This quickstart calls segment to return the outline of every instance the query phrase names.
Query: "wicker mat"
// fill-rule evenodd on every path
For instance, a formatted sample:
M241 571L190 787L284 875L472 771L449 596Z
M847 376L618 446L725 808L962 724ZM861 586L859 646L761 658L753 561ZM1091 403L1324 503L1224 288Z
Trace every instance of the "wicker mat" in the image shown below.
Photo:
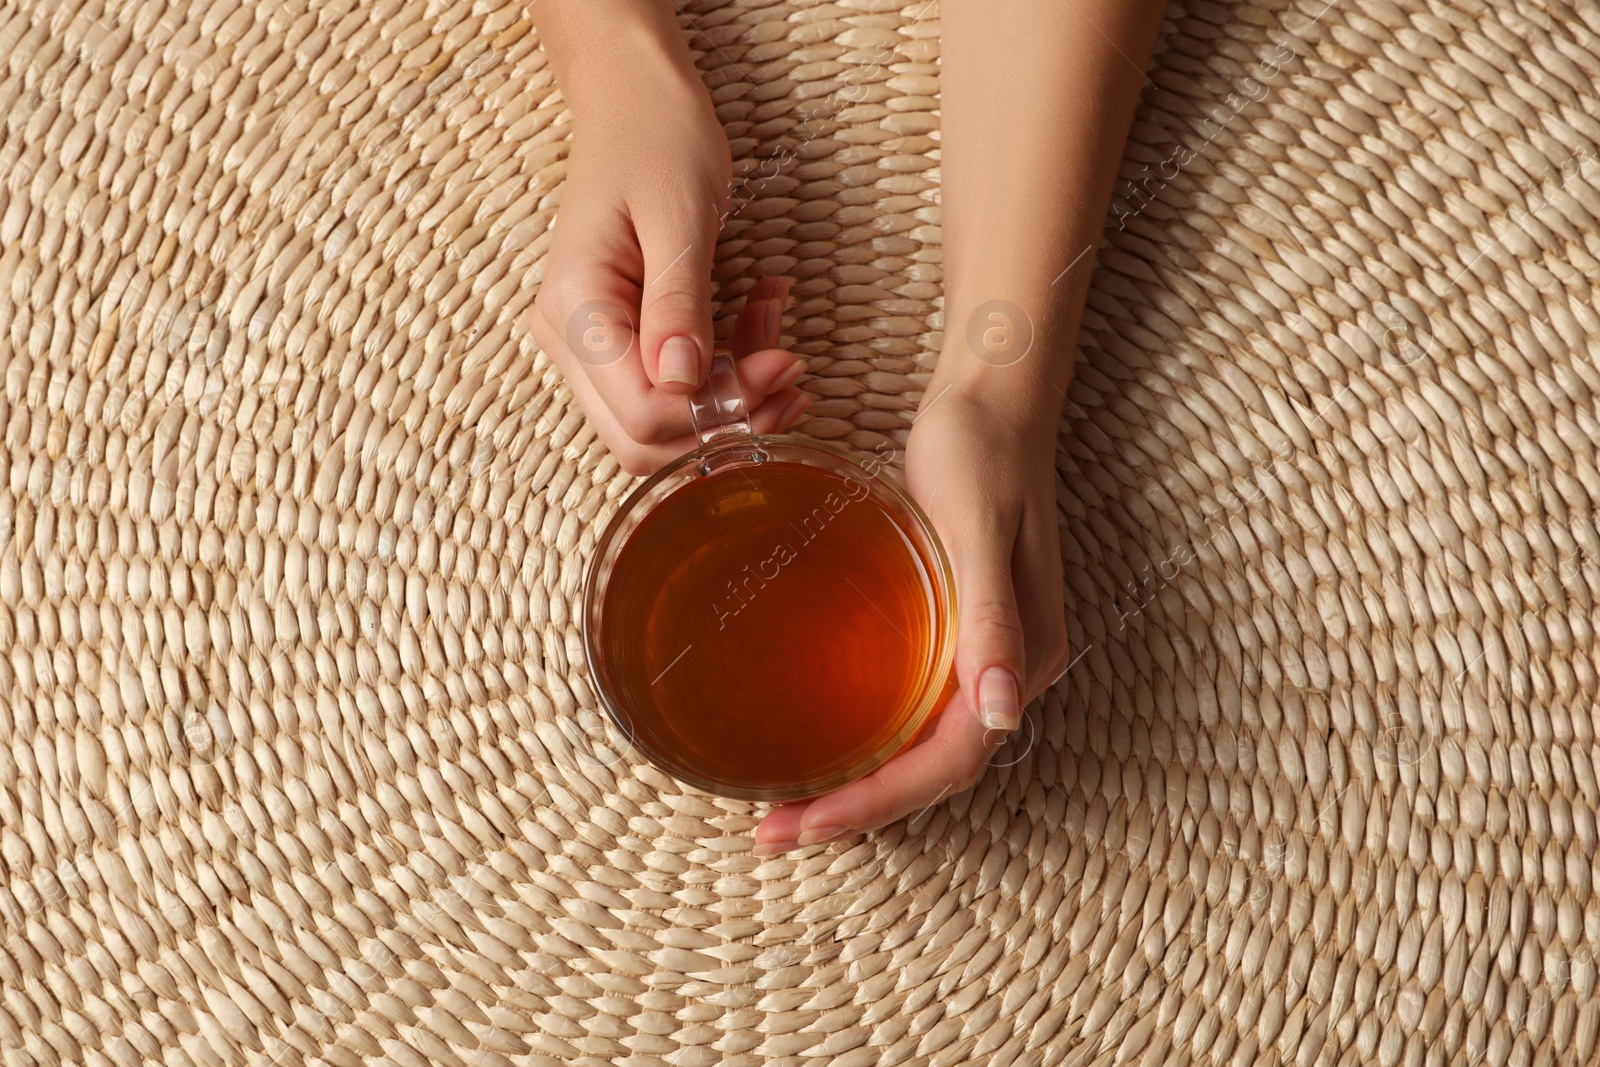
M524 330L560 195L570 126L518 1L8 0L0 6L0 359L0 1064L1067 1063L1444 1065L1597 1061L1597 675L1600 208L1600 10L1594 3L1344 0L1172 3L1109 219L1057 456L1074 664L975 789L868 838L769 860L750 855L755 806L690 794L616 746L589 689L573 609L595 534L629 486ZM694 0L681 18L745 169L770 161L720 249L730 311L760 274L797 278L785 335L810 360L811 434L864 449L902 440L939 339L938 8L925 0Z

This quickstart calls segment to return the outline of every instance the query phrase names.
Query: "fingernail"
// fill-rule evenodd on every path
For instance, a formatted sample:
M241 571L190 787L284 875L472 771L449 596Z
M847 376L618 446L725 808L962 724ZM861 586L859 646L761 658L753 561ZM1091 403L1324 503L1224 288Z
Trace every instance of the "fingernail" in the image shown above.
M1001 667L991 667L980 676L978 691L982 721L987 729L997 729L1009 732L1017 728L1020 723L1021 711L1018 689L1015 679L1011 672Z
M799 847L798 841L786 839L775 841L757 843L752 850L752 854L759 857L767 857L784 854Z
M799 419L815 398L811 394L806 393L797 398L787 407L778 421L779 426L786 426Z
M685 336L674 336L663 343L660 351L659 366L659 379L664 382L696 384L699 378L700 352L695 340Z
M765 313L764 341L776 344L781 338L781 332L783 301L779 299L772 299L767 302L768 306Z
M807 362L801 359L797 359L792 366L783 371L774 382L771 391L775 392L794 384L807 368Z
M852 828L841 826L822 826L804 830L799 834L798 845L806 846L828 842L847 834L854 832Z

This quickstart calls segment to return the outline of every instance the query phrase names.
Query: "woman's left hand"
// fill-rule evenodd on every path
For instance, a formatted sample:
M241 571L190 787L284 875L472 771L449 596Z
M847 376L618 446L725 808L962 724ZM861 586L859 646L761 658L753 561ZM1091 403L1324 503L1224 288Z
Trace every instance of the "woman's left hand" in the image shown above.
M956 580L958 621L955 666L960 687L927 737L864 778L823 797L782 805L765 818L756 831L756 852L765 856L876 829L971 787L980 778L995 750L1020 723L1023 706L1055 681L1069 664L1056 500L1055 445L1058 421L1051 409L1030 419L999 398L987 398L972 384L939 385L937 375L907 445L906 486L928 514L950 558Z

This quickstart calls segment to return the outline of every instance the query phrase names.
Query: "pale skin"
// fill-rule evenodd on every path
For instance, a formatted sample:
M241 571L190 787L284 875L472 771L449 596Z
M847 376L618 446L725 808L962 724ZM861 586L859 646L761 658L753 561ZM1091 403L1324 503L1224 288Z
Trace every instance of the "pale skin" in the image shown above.
M973 786L1030 701L1056 681L1069 663L1056 500L1055 448L1087 286L1115 175L1164 5L1160 0L944 0L942 7L942 204L946 319L945 341L906 447L905 483L932 520L952 561L958 600L956 671L960 687L926 739L866 777L825 796L777 807L757 827L754 850L763 856L875 830ZM731 196L728 146L667 0L540 0L529 8L574 115L574 149L544 283L531 322L535 338L562 370L584 410L626 470L646 474L694 446L683 398L704 380L712 351L711 268L719 224ZM780 432L802 418L810 398L795 386L804 364L779 347L779 317L789 282L769 277L754 286L734 331L740 375L756 432ZM1035 334L1028 355L1004 366L972 352L965 325L981 305L1001 299L1023 310ZM636 332L626 355L599 360L572 349L574 312L598 306Z

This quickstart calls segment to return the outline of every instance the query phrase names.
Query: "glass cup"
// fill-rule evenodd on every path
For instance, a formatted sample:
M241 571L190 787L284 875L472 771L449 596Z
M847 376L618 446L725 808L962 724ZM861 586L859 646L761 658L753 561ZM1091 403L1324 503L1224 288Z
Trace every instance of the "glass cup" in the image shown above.
M703 791L731 798L775 802L821 795L867 774L916 741L954 692L955 586L948 559L926 514L877 462L796 435L753 435L733 358L718 351L706 384L688 399L699 447L659 470L629 495L602 532L586 576L582 612L585 654L600 702L629 745L676 780ZM706 582L733 572L722 543L707 543L710 531L660 525L676 521L673 501L709 499L745 507L735 522L776 522L783 492L745 491L781 474L797 485L824 474L844 488L835 503L859 509L837 526L827 555L814 556L813 568L843 561L820 577L842 576L884 618L883 647L866 640L851 644L849 625L876 625L861 603L846 602L836 633L827 614L827 592L839 584L797 574L777 593L746 565L741 590L730 578L721 604L675 603L676 589L707 588ZM811 679L848 677L861 681L843 691L867 694L880 683L871 649L890 648L896 706L862 711L843 728L826 718L834 704L817 707L818 730L807 732L806 705ZM775 611L792 605L823 612L807 631L830 650L817 675L803 657L763 645L759 611L734 619L759 594L769 627ZM794 678L744 674L745 688L761 681L762 703L742 701L738 667L754 648L778 658L759 661L788 669L791 657L801 663ZM677 662L640 663L640 646L685 640L694 670L671 676ZM666 694L672 684L691 684L707 680L693 696L707 718L687 719L681 690L671 719ZM909 605L916 624L909 637L877 604ZM865 529L898 531L857 550L847 539ZM739 758L704 742L707 735L745 744ZM772 558L760 565L775 586L784 580ZM730 622L744 625L737 650L729 654ZM665 553L656 572L642 562L652 550ZM898 578L895 596L881 593L890 577ZM640 577L654 572L673 576L658 583ZM915 572L921 591L906 592ZM889 628L907 643L893 645ZM633 538L643 525L648 538Z

